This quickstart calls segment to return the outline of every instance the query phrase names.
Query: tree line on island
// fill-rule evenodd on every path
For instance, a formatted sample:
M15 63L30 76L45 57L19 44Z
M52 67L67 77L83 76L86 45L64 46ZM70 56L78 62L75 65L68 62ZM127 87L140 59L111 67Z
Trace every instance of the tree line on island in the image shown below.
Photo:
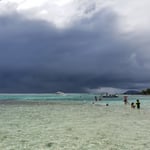
M150 95L150 88L148 88L146 89L141 91L141 94L148 95Z

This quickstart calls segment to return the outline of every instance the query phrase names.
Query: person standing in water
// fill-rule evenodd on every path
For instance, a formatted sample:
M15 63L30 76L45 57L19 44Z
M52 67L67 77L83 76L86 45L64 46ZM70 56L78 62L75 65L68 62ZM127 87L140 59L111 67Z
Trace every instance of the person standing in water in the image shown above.
M140 102L138 98L136 102L137 109L140 109Z
M124 102L125 106L127 104L129 104L128 101L128 96L124 96Z
M96 102L97 100L98 102L97 96L94 97Z

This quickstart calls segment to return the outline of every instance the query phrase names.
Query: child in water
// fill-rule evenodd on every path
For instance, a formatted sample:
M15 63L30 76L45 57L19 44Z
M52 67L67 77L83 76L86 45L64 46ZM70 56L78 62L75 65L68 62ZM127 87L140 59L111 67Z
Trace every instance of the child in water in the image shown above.
M135 108L135 105L133 101L131 104L131 108Z
M137 109L140 109L140 103L138 98L136 103Z

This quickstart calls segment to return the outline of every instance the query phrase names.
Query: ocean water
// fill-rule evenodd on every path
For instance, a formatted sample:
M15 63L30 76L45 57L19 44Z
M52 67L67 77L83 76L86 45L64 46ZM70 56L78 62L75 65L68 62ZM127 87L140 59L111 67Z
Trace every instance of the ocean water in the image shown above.
M0 94L0 150L149 150L150 148L150 103L150 96L132 95L128 96L129 103L134 102L139 99L141 103L141 109L131 109L130 105L123 105L123 95L121 95L117 98L104 98L92 105L95 94L78 94L67 94L63 95L53 94ZM109 103L108 107L105 105ZM31 102L36 102L30 104Z
M118 95L118 97L114 98L102 98L101 95L97 94L78 93L67 93L65 94L0 94L0 101L26 101L31 102L29 101L36 102L69 102L67 103L71 102L92 103L94 101L94 97L97 96L99 99L99 96L102 100L96 103L99 104L105 104L118 105L122 105L123 103L124 95ZM129 104L130 103L132 102L136 102L136 99L139 99L142 103L144 105L149 105L150 103L150 96L136 95L127 95Z
M92 94L72 94L69 93L65 94L0 94L0 100L12 100L27 101L82 101L86 100L88 101L92 100L94 95Z

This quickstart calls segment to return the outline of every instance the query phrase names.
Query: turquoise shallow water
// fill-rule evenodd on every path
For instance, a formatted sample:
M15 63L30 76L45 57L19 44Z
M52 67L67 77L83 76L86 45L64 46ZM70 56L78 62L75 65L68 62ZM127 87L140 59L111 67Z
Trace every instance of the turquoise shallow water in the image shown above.
M86 100L89 101L93 100L94 95L90 94L63 94L65 95L57 94L0 94L0 100L13 100L28 101L82 101Z
M20 101L53 101L58 102L56 101L67 102L83 102L92 103L94 100L94 96L100 97L100 95L83 93L68 93L63 95L59 94L0 94L0 101L4 101L7 100L11 101L15 100ZM140 99L141 102L145 105L149 105L150 103L150 96L136 95L128 95L128 99L129 103L134 102L137 100L135 99ZM120 95L116 98L102 98L102 100L96 103L100 103L105 104L107 103L112 104L119 104L117 105L123 104L123 99L124 95Z

